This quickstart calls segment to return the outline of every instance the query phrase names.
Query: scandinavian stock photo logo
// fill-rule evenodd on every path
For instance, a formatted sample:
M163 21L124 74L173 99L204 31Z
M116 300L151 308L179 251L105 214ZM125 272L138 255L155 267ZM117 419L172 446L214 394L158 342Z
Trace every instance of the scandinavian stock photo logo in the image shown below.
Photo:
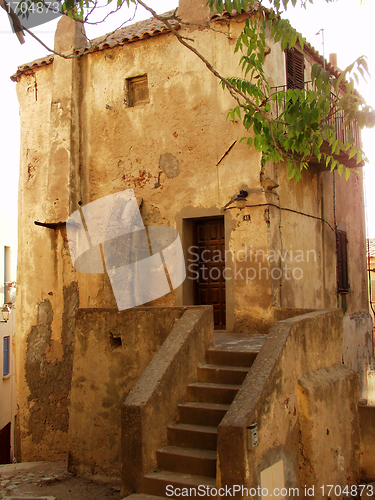
M245 281L246 284L255 280L302 280L304 272L304 263L317 263L316 250L305 250L289 248L265 251L261 249L254 249L252 245L245 244L238 251L228 250L222 251L218 248L210 249L203 249L197 246L189 246L187 253L187 261L188 279L203 281L217 281L226 280Z
M85 273L108 273L119 311L125 310L151 301L166 295L182 284L186 276L184 259L181 242L178 232L174 228L162 226L145 226L133 190L129 189L101 198L82 207L70 216L66 225L70 252L74 267L78 271ZM103 251L104 263L102 259L101 246Z

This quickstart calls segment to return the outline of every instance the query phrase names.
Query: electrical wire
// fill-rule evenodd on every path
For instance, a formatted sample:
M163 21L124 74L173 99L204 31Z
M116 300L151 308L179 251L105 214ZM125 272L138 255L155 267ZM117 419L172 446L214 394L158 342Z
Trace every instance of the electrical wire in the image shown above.
M332 231L336 231L335 230L328 221L320 217L309 214L295 210L290 208L278 206L277 204L271 203L263 203L265 204L246 205L245 208L250 208L268 206L272 206L280 210L288 211L294 213L302 215L311 218L319 220L327 224ZM238 207L226 207L228 208L224 208L224 210L228 210L230 209L237 208Z

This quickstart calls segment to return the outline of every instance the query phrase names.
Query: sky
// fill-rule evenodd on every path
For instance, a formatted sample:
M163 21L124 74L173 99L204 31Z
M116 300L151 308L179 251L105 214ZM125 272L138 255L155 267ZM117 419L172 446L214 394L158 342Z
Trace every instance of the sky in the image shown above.
M336 0L328 4L323 0L314 0L314 5L308 4L307 8L297 7L289 7L285 15L302 35L323 55L322 31L324 29L324 55L328 61L329 53L337 53L339 68L343 69L360 56L366 55L373 78L359 84L358 89L370 105L375 108L375 49L374 36L375 0ZM26 43L21 46L16 36L11 32L7 15L0 8L0 41L1 45L0 84L1 97L0 112L0 170L3 188L0 200L0 208L6 209L12 218L17 212L18 175L19 165L19 139L20 133L19 110L16 92L16 84L10 80L10 76L15 73L17 66L46 55L46 49L26 34ZM370 163L365 167L367 237L375 238L375 129L366 130L362 131L363 146ZM95 26L87 26L86 33L89 38L93 38L113 30L130 15L125 10L110 17L108 22ZM33 32L49 46L53 47L53 38L57 20L34 28ZM160 14L178 6L178 0L149 0L147 4ZM148 12L139 6L135 21L150 17ZM264 5L268 7L268 1L264 0Z

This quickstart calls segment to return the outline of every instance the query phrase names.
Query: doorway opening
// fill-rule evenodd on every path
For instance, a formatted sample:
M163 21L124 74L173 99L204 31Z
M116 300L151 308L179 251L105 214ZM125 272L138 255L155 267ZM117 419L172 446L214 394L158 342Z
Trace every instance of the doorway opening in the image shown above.
M195 219L189 219L185 224L185 242L187 250L186 255L188 285L185 290L184 297L184 303L191 303L195 305L213 305L214 324L215 328L221 330L226 328L226 297L225 274L225 243L224 220L223 216L217 217L203 217Z

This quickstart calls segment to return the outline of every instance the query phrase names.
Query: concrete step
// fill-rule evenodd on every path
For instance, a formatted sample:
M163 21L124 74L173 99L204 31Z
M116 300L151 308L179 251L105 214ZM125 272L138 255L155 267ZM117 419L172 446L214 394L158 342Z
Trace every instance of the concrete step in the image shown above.
M156 471L148 474L144 476L141 482L141 492L148 494L162 496L170 498L199 498L198 488L206 492L206 498L211 496L207 493L207 489L214 488L216 487L216 479L204 476L185 474L176 472L162 471ZM169 493L176 490L177 487L180 490L171 496ZM187 488L187 490L182 491L183 488Z
M191 424L177 423L168 426L167 431L169 445L190 448L196 448L210 450L216 450L217 442L217 426L195 425Z
M220 404L200 402L187 402L179 405L179 415L180 423L214 426L218 426L225 414L230 408L230 404Z
M221 334L215 336L217 345L206 352L206 363L198 367L198 381L189 385L187 389L188 401L178 405L180 423L170 424L167 429L169 445L157 451L158 470L144 476L139 486L139 493L126 497L132 500L159 500L169 498L181 499L181 497L196 499L200 496L210 497L209 488L216 488L217 438L217 427L225 415L248 373L265 339L264 335Z
M174 446L167 446L157 451L157 457L158 469L175 472L186 473L194 475L200 475L212 477L216 477L216 451L192 448L186 448Z
M188 385L187 392L187 398L191 401L206 402L210 403L225 404L231 404L234 398L241 386L239 385L222 384L218 384L207 382L197 382Z
M198 366L198 381L205 382L209 382L225 384L235 384L239 385L242 384L250 369L250 367L231 366L227 366L211 364L206 364Z
M259 351L245 350L241 351L237 350L232 350L221 348L214 347L207 350L206 356L206 360L208 364L213 364L229 366L246 367L251 367Z

